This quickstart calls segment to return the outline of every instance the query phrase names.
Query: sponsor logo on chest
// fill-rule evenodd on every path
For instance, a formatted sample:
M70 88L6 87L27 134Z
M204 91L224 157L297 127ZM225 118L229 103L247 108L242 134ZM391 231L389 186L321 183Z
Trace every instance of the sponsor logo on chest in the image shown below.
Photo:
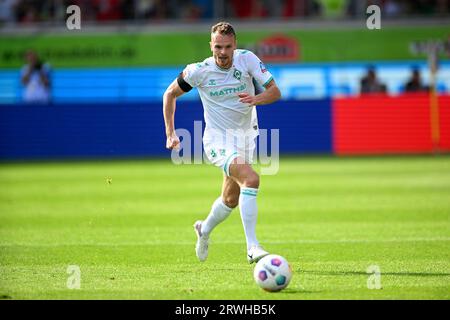
M210 95L211 97L216 96L216 97L223 96L227 95L241 92L245 90L246 89L246 85L245 83L236 87L232 87L226 88L219 90L214 91L210 91Z

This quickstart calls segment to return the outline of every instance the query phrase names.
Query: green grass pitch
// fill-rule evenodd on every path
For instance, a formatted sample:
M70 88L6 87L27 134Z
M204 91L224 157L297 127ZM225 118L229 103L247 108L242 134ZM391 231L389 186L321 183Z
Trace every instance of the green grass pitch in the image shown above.
M173 165L169 159L159 160L47 163L4 163L0 166L0 297L4 299L426 299L450 299L450 156L413 156L408 157L299 157L281 158L279 174L272 176L262 176L258 200L259 212L257 228L258 238L268 251L285 256L291 263L294 273L289 287L278 293L268 293L258 288L252 277L253 267L246 262L245 240L238 210L234 210L230 217L212 233L209 257L205 263L197 262L194 250L196 238L192 228L193 222L206 216L213 201L220 193L222 175L220 170L210 165ZM68 265L79 266L81 274L81 289L67 289ZM373 264L380 268L381 289L368 289L368 283L373 277L367 270Z

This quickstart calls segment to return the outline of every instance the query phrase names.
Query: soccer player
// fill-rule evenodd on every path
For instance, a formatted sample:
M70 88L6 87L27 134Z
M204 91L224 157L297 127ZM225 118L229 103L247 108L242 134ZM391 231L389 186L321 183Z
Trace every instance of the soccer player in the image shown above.
M255 106L272 103L280 98L281 94L271 74L257 56L252 51L236 49L236 34L231 24L221 21L212 27L210 46L213 55L200 63L189 64L169 86L163 95L163 109L167 139L165 146L169 149L179 148L180 141L175 132L174 116L177 98L194 87L198 90L204 109L205 127L203 142L205 152L209 160L216 166L222 168L223 174L222 194L213 204L210 212L206 219L195 222L194 227L197 236L196 255L200 261L205 261L208 255L209 236L214 228L228 217L233 209L239 206L247 244L247 258L249 263L256 262L269 253L260 246L255 233L257 217L257 195L260 182L258 174L251 167L255 147L255 139L259 134ZM255 94L254 79L265 88L261 93Z

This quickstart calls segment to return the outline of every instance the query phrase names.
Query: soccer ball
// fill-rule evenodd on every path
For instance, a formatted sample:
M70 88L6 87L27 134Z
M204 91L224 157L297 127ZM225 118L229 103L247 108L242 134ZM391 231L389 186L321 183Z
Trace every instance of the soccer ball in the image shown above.
M285 258L279 255L271 254L266 256L259 260L254 269L254 278L257 284L263 289L267 291L274 292L279 291L287 287L291 279L292 275L292 271L291 267Z

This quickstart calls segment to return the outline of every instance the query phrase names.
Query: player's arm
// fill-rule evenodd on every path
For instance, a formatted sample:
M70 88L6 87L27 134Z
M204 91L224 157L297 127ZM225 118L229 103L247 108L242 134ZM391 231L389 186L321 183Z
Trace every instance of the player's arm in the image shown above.
M40 70L40 79L43 84L46 88L49 88L51 83L50 82L49 71L50 71L48 66L47 65L43 65Z
M247 93L242 93L238 94L239 98L239 102L243 103L247 103L251 106L258 105L263 105L273 103L281 98L281 93L278 87L273 79L265 86L265 90L261 93L254 96Z
M23 85L27 85L30 80L30 79L33 69L31 66L28 65L24 67L23 70L21 78L21 81Z
M165 124L166 138L167 136L166 144L166 148L171 149L175 148L175 149L179 148L180 141L175 132L174 118L176 107L176 99L183 94L188 91L190 86L184 81L182 73L180 76L172 82L166 90L163 96L163 111Z

